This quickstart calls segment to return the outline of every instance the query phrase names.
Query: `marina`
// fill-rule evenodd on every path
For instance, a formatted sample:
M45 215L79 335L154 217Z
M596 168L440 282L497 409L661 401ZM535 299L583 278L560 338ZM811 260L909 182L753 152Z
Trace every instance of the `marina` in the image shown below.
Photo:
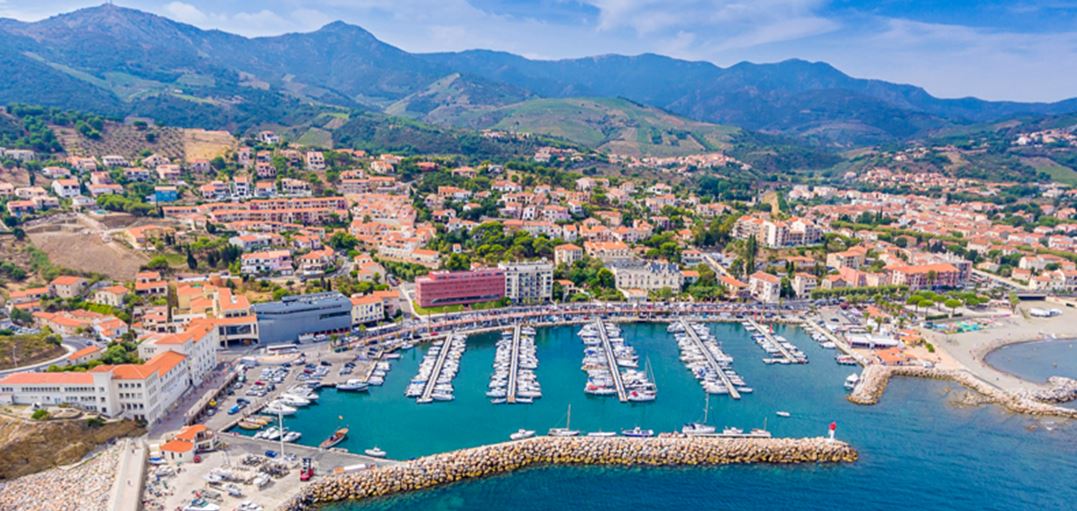
M783 337L774 335L770 327L761 324L749 317L745 319L743 325L752 335L754 341L770 356L763 361L768 364L805 364L809 361L802 351Z
M682 351L681 359L697 379L707 394L728 394L732 399L739 400L741 396L741 390L746 388L740 376L731 369L733 359L722 351L714 338L703 325L682 320L670 326Z
M534 340L535 332L533 328L516 324L511 331L503 332L495 353L493 371L486 395L495 404L530 404L534 400L542 397L541 389L534 372L538 365Z
M579 335L585 346L584 357L581 367L588 375L585 392L590 395L603 396L616 394L620 402L641 402L654 401L657 396L657 389L653 381L649 360L646 365L646 372L638 371L638 356L634 348L626 344L617 325L599 320L586 325L580 330Z
M434 342L419 368L418 373L412 380L405 394L409 397L415 397L418 404L427 404L436 401L452 401L455 397L452 382L459 368L459 362L466 346L466 336L454 334L443 340Z

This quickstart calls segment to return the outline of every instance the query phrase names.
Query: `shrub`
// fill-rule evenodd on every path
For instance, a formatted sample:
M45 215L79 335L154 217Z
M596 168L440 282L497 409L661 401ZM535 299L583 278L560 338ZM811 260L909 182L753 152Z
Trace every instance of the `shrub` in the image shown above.
M37 409L32 413L31 418L34 420L40 421L48 419L50 414L47 410L43 409Z

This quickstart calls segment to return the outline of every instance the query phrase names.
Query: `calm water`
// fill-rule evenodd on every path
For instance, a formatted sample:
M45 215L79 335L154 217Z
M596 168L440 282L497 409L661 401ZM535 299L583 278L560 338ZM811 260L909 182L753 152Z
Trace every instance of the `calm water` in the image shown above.
M990 353L986 360L989 364L998 369L1032 381L1043 381L1052 376L1064 376L1077 379L1077 340L1059 340L1057 341L1041 341L1011 345L1003 347Z
M955 408L946 403L953 386L944 383L904 379L894 380L880 406L860 407L847 403L841 381L854 369L834 364L832 352L819 347L798 329L777 329L807 353L812 363L801 366L767 366L760 361L764 355L738 324L714 324L712 330L735 360L734 367L756 391L735 402L727 397L711 397L710 420L720 427L732 425L746 429L766 424L778 436L822 435L831 419L839 422L838 435L860 449L861 462L843 466L742 466L707 469L658 469L544 468L361 504L339 504L331 510L544 510L562 506L600 510L693 508L712 509L771 509L794 506L798 509L904 509L912 505L934 509L1068 509L1077 496L1077 426L1008 415L993 407ZM573 326L540 330L537 341L544 397L533 405L495 406L483 395L490 374L497 334L471 337L457 377L455 402L420 405L402 395L421 358L420 349L397 361L384 386L365 396L324 391L320 403L289 419L287 426L304 432L304 443L315 445L342 422L352 429L344 447L357 452L376 444L398 459L503 440L520 426L541 431L563 423L567 404L572 403L572 427L584 430L617 430L637 425L669 431L702 417L704 393L679 360L677 346L662 324L624 325L624 336L653 367L660 399L650 404L621 404L614 398L586 397L582 390L586 375L578 369L583 351ZM791 411L792 419L776 418L776 410Z

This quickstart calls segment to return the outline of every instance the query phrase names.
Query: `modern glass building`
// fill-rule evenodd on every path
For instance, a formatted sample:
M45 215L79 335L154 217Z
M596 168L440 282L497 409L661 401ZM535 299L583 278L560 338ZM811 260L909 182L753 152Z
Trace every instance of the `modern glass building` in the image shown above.
M288 296L279 301L256 304L252 307L257 317L260 344L295 342L305 335L315 335L345 332L350 331L352 305L349 298L337 291L304 295Z

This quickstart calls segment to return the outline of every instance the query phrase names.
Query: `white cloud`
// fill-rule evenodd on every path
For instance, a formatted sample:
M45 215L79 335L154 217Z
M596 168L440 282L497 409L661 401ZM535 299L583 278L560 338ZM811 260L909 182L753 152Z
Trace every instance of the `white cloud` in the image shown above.
M164 6L164 14L174 20L190 24L199 25L207 23L207 15L197 7L187 3L176 1L171 2Z
M256 36L275 35L290 32L314 30L332 21L333 18L315 9L301 7L279 14L276 10L266 9L233 12L205 10L187 2L173 1L163 6L158 13L171 19L209 29L218 29L246 36Z
M864 35L846 34L826 44L804 50L804 56L827 61L852 75L918 85L940 97L961 97L970 96L995 100L1052 101L1074 97L1077 86L1077 68L1069 64L1077 60L1077 31L1048 33L1030 33L947 24L929 23L897 18L876 18L865 22ZM850 47L849 40L855 40L857 45Z

